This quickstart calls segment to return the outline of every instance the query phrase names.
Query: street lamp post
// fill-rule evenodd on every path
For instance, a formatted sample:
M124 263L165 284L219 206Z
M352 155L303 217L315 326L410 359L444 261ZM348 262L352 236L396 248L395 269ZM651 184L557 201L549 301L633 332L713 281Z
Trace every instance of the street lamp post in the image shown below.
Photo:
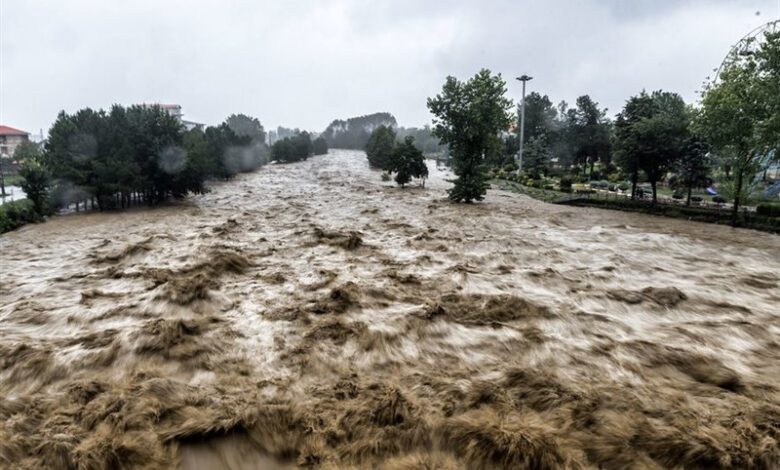
M524 143L524 138L525 106L526 82L530 81L533 77L524 74L516 79L522 82L522 96L520 128L520 142L519 146L518 167L518 171L522 170L523 157Z

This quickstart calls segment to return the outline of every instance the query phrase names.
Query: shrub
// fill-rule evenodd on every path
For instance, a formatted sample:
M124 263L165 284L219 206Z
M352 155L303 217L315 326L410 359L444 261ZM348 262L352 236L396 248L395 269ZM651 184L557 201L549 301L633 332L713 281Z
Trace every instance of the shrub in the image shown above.
M544 185L544 189L547 190L554 190L554 186L549 184L545 184L547 185Z
M675 191L672 196L673 199L678 200L685 198L685 194L681 192L677 191ZM693 201L693 198L692 199Z
M29 223L42 221L42 218L35 210L33 202L28 199L21 199L23 200L7 202L0 206L0 233L8 232Z
M630 189L630 185L627 183L623 182L618 185L618 189L622 191L626 191Z
M721 196L713 196L712 199L713 202L717 204L724 204L727 202L726 199Z
M559 186L562 191L571 191L572 183L573 185L573 180L571 176L564 176L560 178Z
M599 184L599 182L595 181L591 181L589 184L590 187L594 189L598 188Z
M607 189L609 186L609 182L605 180L602 180L598 182L598 187L601 189Z
M608 190L613 192L616 191L617 187L615 184L610 183L608 187Z
M702 202L703 198L700 196L692 196L691 199L692 202Z
M757 214L762 215L773 217L780 217L780 203L772 202L762 203L758 204L756 211Z
M391 177L391 175L387 172L383 172L381 175L381 180L385 182L388 181L390 181Z

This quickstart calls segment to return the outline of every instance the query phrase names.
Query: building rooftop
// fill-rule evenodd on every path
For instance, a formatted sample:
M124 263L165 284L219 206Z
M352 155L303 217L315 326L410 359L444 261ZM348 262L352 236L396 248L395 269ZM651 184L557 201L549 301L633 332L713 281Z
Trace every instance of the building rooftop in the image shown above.
M30 133L24 131L7 126L3 125L0 125L0 135L13 136L28 136L29 134Z

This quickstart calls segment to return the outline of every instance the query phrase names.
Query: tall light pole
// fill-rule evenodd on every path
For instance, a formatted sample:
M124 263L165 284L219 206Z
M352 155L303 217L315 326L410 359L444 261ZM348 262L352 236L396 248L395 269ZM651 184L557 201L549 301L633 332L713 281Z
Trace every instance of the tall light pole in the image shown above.
M520 128L520 143L519 148L518 167L518 171L522 170L523 157L524 143L524 138L525 106L526 82L530 81L533 77L524 74L516 79L522 82L522 94Z

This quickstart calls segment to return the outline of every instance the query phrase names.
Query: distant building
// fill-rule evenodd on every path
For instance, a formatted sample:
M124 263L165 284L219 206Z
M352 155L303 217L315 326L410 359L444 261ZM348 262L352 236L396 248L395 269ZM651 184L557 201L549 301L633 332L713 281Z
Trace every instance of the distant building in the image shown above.
M149 104L145 104L141 105L146 108L159 107L165 111L171 116L175 117L188 131L196 128L202 130L205 126L205 124L200 123L183 119L183 114L181 105L175 104L163 104L157 103Z
M8 126L0 125L0 157L8 158L12 157L17 146L21 143L29 140L29 133Z

